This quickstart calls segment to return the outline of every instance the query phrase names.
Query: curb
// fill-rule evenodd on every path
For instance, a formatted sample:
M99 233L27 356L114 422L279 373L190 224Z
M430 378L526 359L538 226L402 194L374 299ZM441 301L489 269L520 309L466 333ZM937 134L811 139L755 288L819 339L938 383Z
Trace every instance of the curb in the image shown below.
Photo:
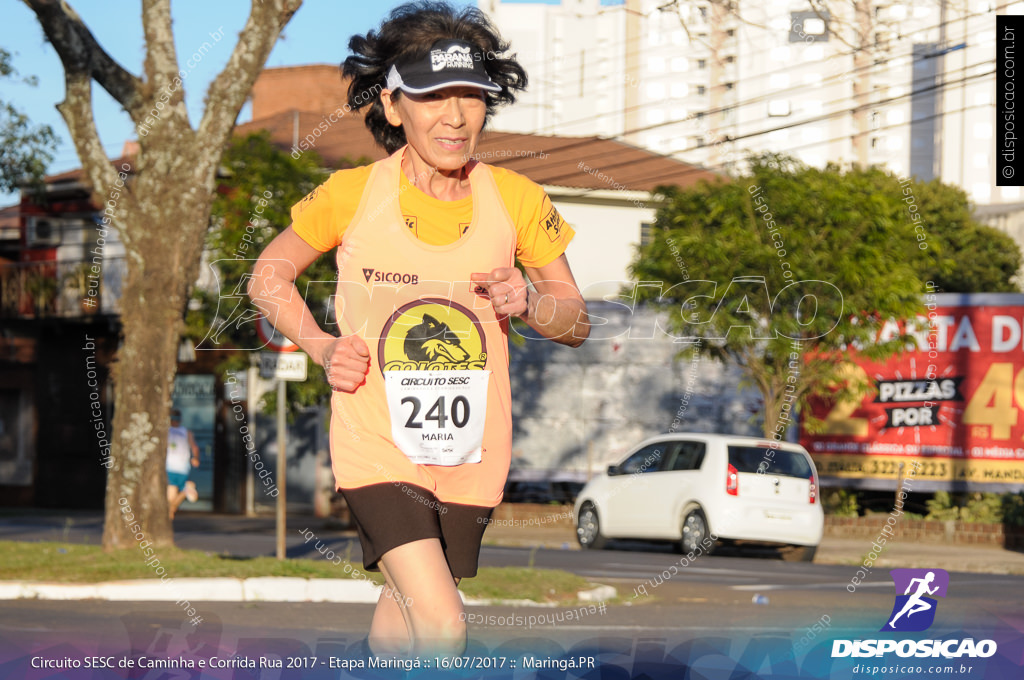
M0 581L0 600L32 599L61 601L74 600L199 602L204 601L237 602L316 602L374 604L378 601L383 588L368 581L352 579L310 579L295 577L255 577L246 579L226 578L194 578L122 580L90 584L74 584L22 581ZM593 589L579 592L577 596L580 601L594 602L615 597L617 591L609 586L599 586ZM460 593L465 606L483 606L507 604L512 601L469 598ZM543 607L556 605L516 599L514 605Z

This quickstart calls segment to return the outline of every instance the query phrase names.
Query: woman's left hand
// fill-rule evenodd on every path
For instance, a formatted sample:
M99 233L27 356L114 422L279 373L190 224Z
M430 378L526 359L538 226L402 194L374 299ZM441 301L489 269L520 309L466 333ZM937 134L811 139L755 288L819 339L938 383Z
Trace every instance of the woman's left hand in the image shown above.
M520 270L514 267L499 267L488 273L471 273L471 280L485 290L490 299L495 312L499 315L507 315L524 319L528 316L529 304L528 286Z

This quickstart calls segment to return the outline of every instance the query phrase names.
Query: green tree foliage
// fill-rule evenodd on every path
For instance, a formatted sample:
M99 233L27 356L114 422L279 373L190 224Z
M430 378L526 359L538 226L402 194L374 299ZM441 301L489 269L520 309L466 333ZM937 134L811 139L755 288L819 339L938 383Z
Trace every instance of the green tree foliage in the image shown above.
M960 188L934 180L927 183L912 183L908 185L913 193L903 198L905 202L912 198L919 211L927 245L926 258L921 274L923 280L933 282L940 292L972 293L977 292L1019 292L1019 288L1012 280L1022 265L1021 249L1010 236L994 228L978 223L972 219L970 206L966 193Z
M290 208L329 176L317 154L308 151L295 158L274 146L266 131L232 139L222 159L222 178L212 207L211 224L207 237L207 250L210 266L217 279L217 286L195 289L186 319L186 334L200 349L235 348L240 350L219 367L220 371L242 370L248 367L253 350L263 345L256 332L257 311L245 293L250 274L257 258L267 244L291 222ZM329 254L315 261L297 281L297 288L305 293L307 303L323 329L332 333L333 311L329 305L336 286L335 260ZM320 369L309 360L308 371L311 380L288 383L289 404L292 408L316 404L329 395L330 389ZM269 410L275 407L276 392L266 397L264 407ZM355 164L368 162L363 158Z
M0 97L0 193L15 191L24 183L35 184L40 183L48 164L52 161L58 138L49 125L32 126L27 116ZM17 79L18 74L11 62L12 53L0 47L0 81ZM36 85L36 79L30 77L22 79L25 84Z
M666 189L650 243L639 250L631 269L638 284L639 297L668 308L672 333L701 343L712 356L739 365L764 398L764 435L780 437L788 427L790 410L813 393L832 393L833 398L858 398L870 387L846 378L844 356L852 343L867 357L880 359L905 347L910 339L902 335L882 344L873 342L884 319L910 319L922 312L924 250L920 250L897 178L878 169L811 168L784 156L768 154L750 159L750 173L731 182L703 183L687 190Z
M1019 494L1006 494L974 492L967 494L954 494L944 491L938 491L926 503L929 512L925 518L929 520L958 520L964 522L997 523L1005 521L1010 524L1009 517L1013 511L1013 506L1023 497Z

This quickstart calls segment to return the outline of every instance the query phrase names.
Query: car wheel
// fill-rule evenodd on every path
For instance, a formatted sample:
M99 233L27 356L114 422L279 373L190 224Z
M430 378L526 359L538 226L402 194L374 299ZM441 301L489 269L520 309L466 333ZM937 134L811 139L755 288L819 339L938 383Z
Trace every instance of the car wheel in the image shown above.
M607 539L600 532L600 525L596 509L592 503L586 502L581 506L577 520L577 524L576 533L579 544L586 549L603 549L607 543Z
M788 546L780 551L783 561L792 562L812 562L816 554L817 546Z
M717 545L712 541L710 548L705 543L710 534L707 521L703 511L696 507L685 515L682 526L682 534L679 544L682 553L701 552L705 554L711 554Z

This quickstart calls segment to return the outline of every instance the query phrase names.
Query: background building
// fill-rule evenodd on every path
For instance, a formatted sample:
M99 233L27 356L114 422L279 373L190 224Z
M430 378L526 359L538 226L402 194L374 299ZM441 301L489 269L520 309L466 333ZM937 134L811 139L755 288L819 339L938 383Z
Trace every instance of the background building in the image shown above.
M747 151L787 152L818 168L827 162L880 164L897 174L958 184L978 203L1020 201L1019 187L995 187L993 136L996 14L1024 12L1024 3L998 4L993 0L937 1L912 4L865 0L818 3L829 11L814 11L806 0L761 0L733 3L730 11L723 3L679 0L627 0L614 6L595 0L565 0L558 5L497 0L480 0L479 7L492 16L529 71L531 87L517 108L499 115L495 124L502 129L545 134L596 134L616 138L716 170L730 170Z

